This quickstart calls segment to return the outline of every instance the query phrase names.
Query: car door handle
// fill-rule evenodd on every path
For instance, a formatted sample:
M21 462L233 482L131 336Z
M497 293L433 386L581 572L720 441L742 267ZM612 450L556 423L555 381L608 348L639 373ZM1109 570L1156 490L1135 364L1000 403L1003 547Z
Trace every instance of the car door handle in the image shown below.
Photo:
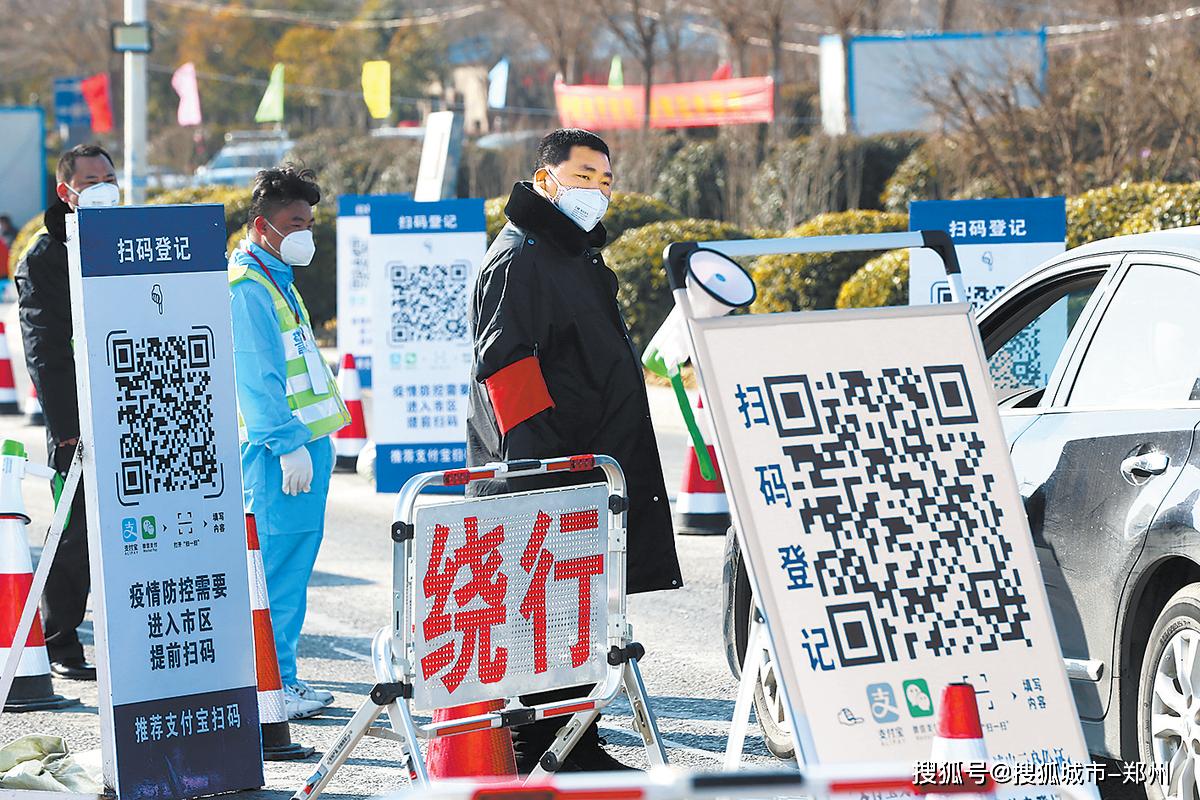
M1128 482L1135 484L1144 482L1154 476L1160 475L1167 470L1170 460L1167 454L1160 452L1150 452L1145 454L1129 456L1121 462L1121 473Z

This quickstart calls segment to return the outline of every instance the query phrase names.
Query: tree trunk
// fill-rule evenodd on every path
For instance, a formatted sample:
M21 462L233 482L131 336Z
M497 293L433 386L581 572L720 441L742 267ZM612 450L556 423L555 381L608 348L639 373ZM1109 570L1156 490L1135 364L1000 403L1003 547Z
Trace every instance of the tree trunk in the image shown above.
M774 119L770 127L772 135L778 138L782 138L785 127L781 118L782 107L780 89L782 82L783 39L782 20L776 19L772 21L770 33L770 68L769 73L773 83L772 91Z
M653 39L648 46L643 46L642 66L644 71L643 78L643 130L649 130L651 118L651 96L653 81L653 72L655 61Z

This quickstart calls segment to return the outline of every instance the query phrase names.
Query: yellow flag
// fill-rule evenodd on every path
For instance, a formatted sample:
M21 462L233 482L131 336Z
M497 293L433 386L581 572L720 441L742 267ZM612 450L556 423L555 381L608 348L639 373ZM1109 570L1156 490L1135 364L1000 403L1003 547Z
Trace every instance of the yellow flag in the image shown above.
M390 79L390 65L388 61L382 60L363 62L361 80L364 100L369 110L371 117L375 119L385 119L390 116L391 110Z

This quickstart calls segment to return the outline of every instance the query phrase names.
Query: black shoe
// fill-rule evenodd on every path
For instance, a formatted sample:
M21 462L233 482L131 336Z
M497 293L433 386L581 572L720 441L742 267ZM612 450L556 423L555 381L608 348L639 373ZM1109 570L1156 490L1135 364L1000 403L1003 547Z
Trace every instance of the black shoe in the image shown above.
M97 681L96 667L82 658L51 662L51 672L57 676L72 680L87 681Z
M567 757L560 770L562 772L597 772L620 771L638 771L636 767L632 767L619 761L604 749L605 740L597 735L594 728L584 734L580 741Z

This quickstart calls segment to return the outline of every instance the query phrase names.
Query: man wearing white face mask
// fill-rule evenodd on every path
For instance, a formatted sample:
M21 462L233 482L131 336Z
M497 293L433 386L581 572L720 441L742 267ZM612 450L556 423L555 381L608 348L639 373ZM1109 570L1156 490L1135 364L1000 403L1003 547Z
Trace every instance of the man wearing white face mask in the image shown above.
M43 226L22 255L13 276L18 296L21 329L28 371L43 406L50 465L59 473L52 485L56 503L79 440L79 418L72 339L72 323L65 218L79 208L117 206L121 200L111 156L98 145L79 145L62 154L56 166L56 200L43 214ZM77 680L96 680L95 667L86 661L76 630L84 618L90 581L84 496L81 489L75 496L68 521L46 583L42 606L47 650L55 675Z
M288 714L292 719L312 716L333 702L332 694L311 687L297 678L296 653L306 610L306 592L322 537L333 455L330 434L349 423L349 416L330 372L318 350L306 308L294 284L294 270L307 266L314 256L313 207L320 201L320 190L311 171L287 167L260 171L255 180L248 217L248 237L230 258L233 334L245 507L255 515L265 571L277 653Z
M682 583L674 542L670 512L641 367L617 305L617 279L599 254L608 234L601 223L611 196L613 176L607 144L594 133L562 128L541 139L533 181L515 184L505 209L508 222L489 249L476 282L469 318L474 341L474 374L467 429L468 463L473 467L492 461L602 453L616 458L625 472L630 502L627 518L627 590L641 592L679 588ZM563 723L561 717L515 727L513 736L519 772L531 772ZM472 483L467 492L481 495L603 480L601 474L579 474ZM602 749L596 724L591 725L564 764L566 770L609 770L623 767ZM587 686L523 698L528 703L542 703L586 694Z

